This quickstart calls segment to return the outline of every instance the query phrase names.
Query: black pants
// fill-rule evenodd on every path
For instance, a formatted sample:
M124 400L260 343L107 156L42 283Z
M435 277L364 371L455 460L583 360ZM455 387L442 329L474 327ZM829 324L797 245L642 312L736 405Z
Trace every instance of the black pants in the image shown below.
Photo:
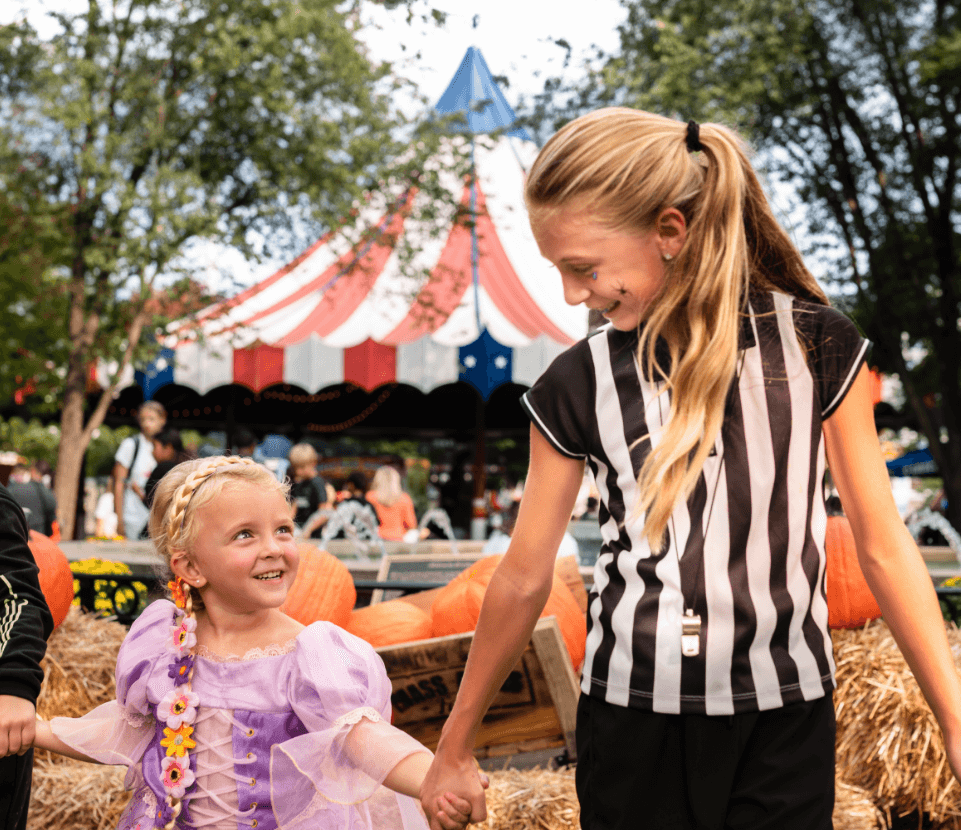
M0 829L5 830L25 830L26 826L32 777L34 753L30 751L21 756L11 756L0 758Z
M834 755L835 721L832 697L763 712L726 716L666 715L629 709L582 695L578 704L576 786L581 809L582 830L820 830L831 830L834 798Z

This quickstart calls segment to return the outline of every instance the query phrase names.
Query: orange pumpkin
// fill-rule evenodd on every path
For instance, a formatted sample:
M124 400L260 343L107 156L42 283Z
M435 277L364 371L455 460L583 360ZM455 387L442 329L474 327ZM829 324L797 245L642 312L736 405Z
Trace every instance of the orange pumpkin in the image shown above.
M881 611L866 582L858 562L853 533L847 518L841 514L827 517L827 528L825 542L826 560L826 588L830 628L854 628L862 626L866 621L879 618Z
M431 607L432 636L436 637L468 632L475 629L484 595L492 575L504 555L496 554L480 560L463 571L441 589ZM555 616L574 668L578 669L584 657L586 637L586 618L570 590L560 577L555 572L550 595L540 617Z
M351 614L345 629L376 647L392 645L426 639L432 636L431 616L426 611L400 599L395 599L356 609Z
M298 548L300 562L297 575L280 610L304 625L323 620L345 628L356 601L356 591L351 574L345 564L328 552L308 543L299 543Z
M51 613L55 627L59 626L66 617L74 597L74 579L67 557L55 542L48 537L34 530L29 531L29 547L39 568L39 583Z

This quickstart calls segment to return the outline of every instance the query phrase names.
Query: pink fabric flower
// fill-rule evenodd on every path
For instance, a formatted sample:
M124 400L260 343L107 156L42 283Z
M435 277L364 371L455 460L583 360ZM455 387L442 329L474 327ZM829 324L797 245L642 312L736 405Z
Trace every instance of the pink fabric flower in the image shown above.
M183 616L180 620L171 630L171 638L167 645L168 650L177 655L182 655L187 651L195 646L197 641L195 632L197 624L193 617Z
M188 757L168 756L163 758L161 763L162 771L162 782L168 794L174 798L183 798L187 789L195 782L195 776L189 766Z
M169 691L159 703L157 709L157 719L164 722L171 730L178 730L182 724L193 724L197 715L196 708L199 704L199 695L181 686Z

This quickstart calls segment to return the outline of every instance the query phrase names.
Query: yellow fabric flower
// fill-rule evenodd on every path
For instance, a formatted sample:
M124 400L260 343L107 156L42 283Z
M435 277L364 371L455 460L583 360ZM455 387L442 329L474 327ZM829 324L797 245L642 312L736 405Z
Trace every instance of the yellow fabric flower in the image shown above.
M165 737L160 741L161 746L166 748L166 752L167 756L175 756L182 757L186 756L188 751L196 747L196 742L190 737L193 731L193 727L189 724L183 723L178 729L174 730L168 727L163 728Z

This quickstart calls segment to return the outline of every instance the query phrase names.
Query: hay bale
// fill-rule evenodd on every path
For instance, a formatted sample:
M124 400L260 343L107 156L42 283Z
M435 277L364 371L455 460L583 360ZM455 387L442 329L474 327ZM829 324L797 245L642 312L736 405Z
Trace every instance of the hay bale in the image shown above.
M833 814L833 830L888 830L890 825L884 812L877 807L869 794L861 788L836 778L835 804Z
M69 828L73 830L114 830L118 825L120 817L128 802L131 794L123 789L123 784L126 768L96 765L67 758L55 761L50 758L37 757L34 766L27 830L50 830L54 828Z
M486 794L488 817L485 822L470 826L489 830L577 830L579 826L579 807L575 790L573 769L553 771L537 768L528 770L508 769L489 772L490 784Z
M889 815L902 816L916 811L927 816L935 826L948 828L961 823L961 793L948 764L940 729L888 628L883 621L873 621L859 629L834 631L833 635L838 687L835 694L838 730L836 743L839 780L863 789L880 809ZM961 649L961 634L953 624L948 624L948 636L957 664Z
M37 704L38 713L45 718L59 716L78 717L99 705L114 699L116 660L120 645L127 633L127 628L119 623L71 608L65 620L53 633L48 641L46 654L41 664L44 671L44 678Z
M577 830L579 826L579 808L575 788L573 770L548 771L541 769L526 770L506 769L489 772L490 786L486 793L488 818L485 822L470 826L490 830ZM867 793L855 786L838 780L833 818L835 830L888 830L889 825L883 812L877 808Z

